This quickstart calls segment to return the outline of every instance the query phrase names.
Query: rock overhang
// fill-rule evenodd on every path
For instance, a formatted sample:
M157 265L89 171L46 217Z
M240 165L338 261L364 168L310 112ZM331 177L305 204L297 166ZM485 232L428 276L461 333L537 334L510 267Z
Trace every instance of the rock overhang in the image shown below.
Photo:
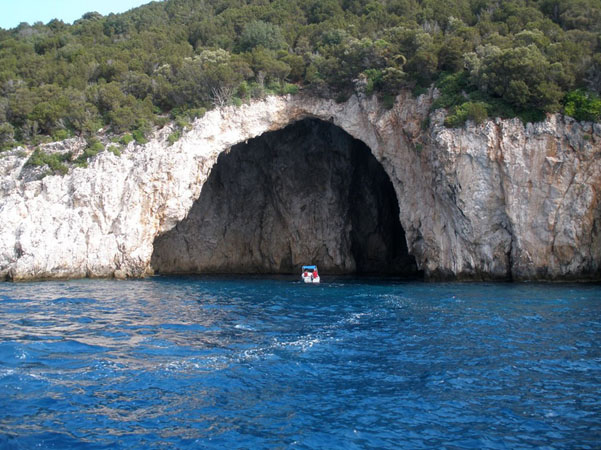
M297 273L301 265L311 261L327 274L371 273L405 276L418 276L414 260L408 254L404 233L399 221L398 201L391 181L364 143L353 138L332 123L306 117L278 131L269 132L235 146L220 155L197 200L184 220L173 229L155 239L152 263L153 269L160 273Z

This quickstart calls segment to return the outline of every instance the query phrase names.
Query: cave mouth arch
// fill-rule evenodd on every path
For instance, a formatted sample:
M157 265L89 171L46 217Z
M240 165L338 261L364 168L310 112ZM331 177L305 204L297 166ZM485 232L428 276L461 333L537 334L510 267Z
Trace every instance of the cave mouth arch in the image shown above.
M332 123L307 117L279 130L270 132L236 145L220 155L197 199L186 217L173 228L155 239L151 264L157 274L248 274L252 273L297 274L302 264L317 264L323 274L386 275L418 277L415 259L408 253L404 231L399 220L399 205L393 185L385 171L366 145Z

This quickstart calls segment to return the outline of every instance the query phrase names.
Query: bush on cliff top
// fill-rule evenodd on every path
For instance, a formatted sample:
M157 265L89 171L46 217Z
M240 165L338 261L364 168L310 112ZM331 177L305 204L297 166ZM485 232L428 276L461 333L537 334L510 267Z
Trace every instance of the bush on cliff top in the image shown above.
M567 94L565 100L565 113L579 120L590 121L601 121L601 98L598 96L591 93L580 90L576 90Z
M39 149L35 149L25 165L30 166L42 167L47 165L51 174L65 175L69 170L65 162L70 161L73 155L70 152L61 154L62 153L57 153L49 154L45 153Z

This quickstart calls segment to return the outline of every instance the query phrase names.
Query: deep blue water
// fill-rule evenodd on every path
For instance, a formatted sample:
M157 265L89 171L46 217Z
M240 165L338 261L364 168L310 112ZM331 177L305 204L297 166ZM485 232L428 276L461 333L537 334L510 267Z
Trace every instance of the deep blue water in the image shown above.
M389 280L326 280L321 286L306 285L287 279L154 278L134 281L82 281L0 284L0 448L250 448L362 449L367 448L601 448L601 287L597 285L482 284L438 284L394 282Z

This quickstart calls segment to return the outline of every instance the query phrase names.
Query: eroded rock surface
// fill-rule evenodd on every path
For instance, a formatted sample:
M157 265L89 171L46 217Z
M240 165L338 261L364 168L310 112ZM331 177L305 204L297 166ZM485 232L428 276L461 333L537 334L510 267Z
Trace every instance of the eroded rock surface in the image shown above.
M404 230L408 249L427 276L448 276L461 278L576 279L601 278L601 124L579 123L556 114L537 124L525 126L518 120L497 120L453 130L442 127L443 113L437 112L427 117L432 98L429 94L416 99L403 93L390 111L382 109L375 99L353 97L343 104L300 96L292 98L271 98L237 108L232 107L207 113L172 147L166 141L171 129L162 130L145 146L130 145L119 158L108 152L98 155L86 169L76 167L65 176L48 176L40 180L23 175L23 166L32 150L17 149L0 155L0 277L16 279L97 276L140 276L152 272L153 243L188 216L220 154L235 145L308 117L330 122L366 144L390 178L397 195L400 222Z

